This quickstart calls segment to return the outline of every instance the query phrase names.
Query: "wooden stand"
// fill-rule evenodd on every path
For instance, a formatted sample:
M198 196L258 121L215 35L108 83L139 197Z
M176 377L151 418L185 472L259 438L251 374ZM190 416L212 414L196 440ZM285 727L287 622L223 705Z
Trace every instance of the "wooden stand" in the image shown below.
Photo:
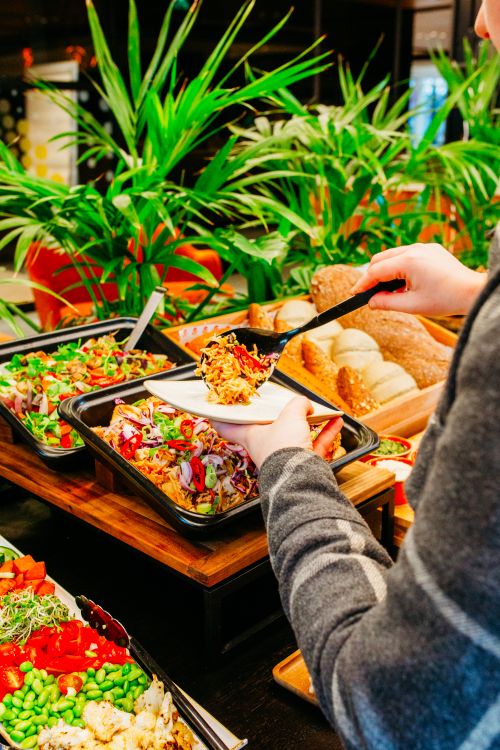
M151 557L200 587L204 596L206 653L214 655L230 648L258 629L256 625L230 642L224 642L222 634L222 604L225 598L246 586L257 578L270 573L267 540L260 512L247 516L213 539L195 541L186 539L153 510L140 498L120 488L106 489L89 470L60 474L47 468L39 458L25 445L2 442L0 454L0 475L38 497L85 521ZM382 542L391 548L393 531L393 474L383 469L356 462L343 469L336 475L342 490L363 514L382 507ZM282 615L281 609L265 618L264 625ZM110 477L99 464L96 472L109 483Z

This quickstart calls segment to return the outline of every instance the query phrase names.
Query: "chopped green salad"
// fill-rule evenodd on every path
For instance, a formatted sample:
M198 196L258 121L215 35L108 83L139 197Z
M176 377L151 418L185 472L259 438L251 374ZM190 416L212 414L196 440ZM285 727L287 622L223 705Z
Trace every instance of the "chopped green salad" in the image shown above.
M62 344L53 352L38 351L25 354L15 354L9 362L3 364L0 369L0 397L5 405L16 415L35 438L46 445L66 449L82 446L83 442L79 434L58 416L57 407L64 399L93 390L170 369L173 365L165 355L136 350L124 351L125 340L117 342L113 333L83 342L79 340Z

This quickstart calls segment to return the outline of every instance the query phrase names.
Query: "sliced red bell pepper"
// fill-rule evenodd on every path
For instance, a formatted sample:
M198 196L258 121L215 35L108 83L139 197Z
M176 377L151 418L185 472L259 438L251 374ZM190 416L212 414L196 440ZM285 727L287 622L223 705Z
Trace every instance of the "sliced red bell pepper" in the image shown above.
M170 448L180 451L190 451L195 449L195 447L190 441L186 440L182 440L178 439L179 440L167 440L166 445Z
M187 439L192 438L194 429L194 424L193 420L189 419L184 419L181 423L179 428L183 436Z
M72 438L70 434L66 434L61 437L60 442L60 446L65 449L69 449L69 448L73 447L73 443Z
M136 450L141 446L143 438L141 434L137 433L124 442L120 448L120 452L123 457L127 460L132 459L134 455Z
M202 492L205 488L205 466L198 457L193 456L190 461L190 465L192 469L193 475L193 482L195 487L197 491Z
M252 369L261 371L266 369L266 366L248 352L245 347L238 345L233 348L233 353L235 357L239 363L241 367L249 366Z

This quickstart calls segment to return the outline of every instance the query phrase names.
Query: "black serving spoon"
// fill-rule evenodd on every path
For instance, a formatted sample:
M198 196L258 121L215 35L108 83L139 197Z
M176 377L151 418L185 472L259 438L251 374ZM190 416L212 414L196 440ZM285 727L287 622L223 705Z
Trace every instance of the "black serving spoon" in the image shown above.
M221 338L234 337L238 344L245 346L251 354L255 345L259 357L268 357L268 370L266 380L270 377L287 343L296 336L324 325L366 305L372 297L381 292L395 292L403 289L407 282L403 279L394 279L389 281L381 282L367 290L352 296L314 317L307 323L291 330L280 333L264 329L250 328L238 328L216 335L215 339L206 346L208 347ZM202 365L206 357L205 352L200 360ZM205 374L202 370L201 377L205 380ZM259 387L266 381L262 381Z

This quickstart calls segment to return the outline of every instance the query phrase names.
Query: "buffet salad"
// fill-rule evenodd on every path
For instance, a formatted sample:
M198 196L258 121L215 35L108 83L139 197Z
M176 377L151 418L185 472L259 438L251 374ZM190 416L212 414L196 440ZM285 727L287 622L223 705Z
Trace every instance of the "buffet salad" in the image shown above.
M0 732L14 747L48 750L124 750L138 750L142 748L178 750L193 750L202 746L186 724L180 717L170 695L156 678L151 679L133 660L126 649L108 640L75 616L75 611L57 595L55 583L47 579L44 563L35 561L30 555L18 556L11 548L3 547L0 552Z
M57 407L65 399L100 388L170 369L174 366L164 354L155 354L140 350L124 351L126 340L117 341L115 335L109 334L83 341L76 341L62 344L53 352L36 351L26 354L15 354L9 361L2 364L0 370L0 398L7 408L17 416L27 430L40 442L56 448L68 449L83 446L83 441L78 432L58 416Z

